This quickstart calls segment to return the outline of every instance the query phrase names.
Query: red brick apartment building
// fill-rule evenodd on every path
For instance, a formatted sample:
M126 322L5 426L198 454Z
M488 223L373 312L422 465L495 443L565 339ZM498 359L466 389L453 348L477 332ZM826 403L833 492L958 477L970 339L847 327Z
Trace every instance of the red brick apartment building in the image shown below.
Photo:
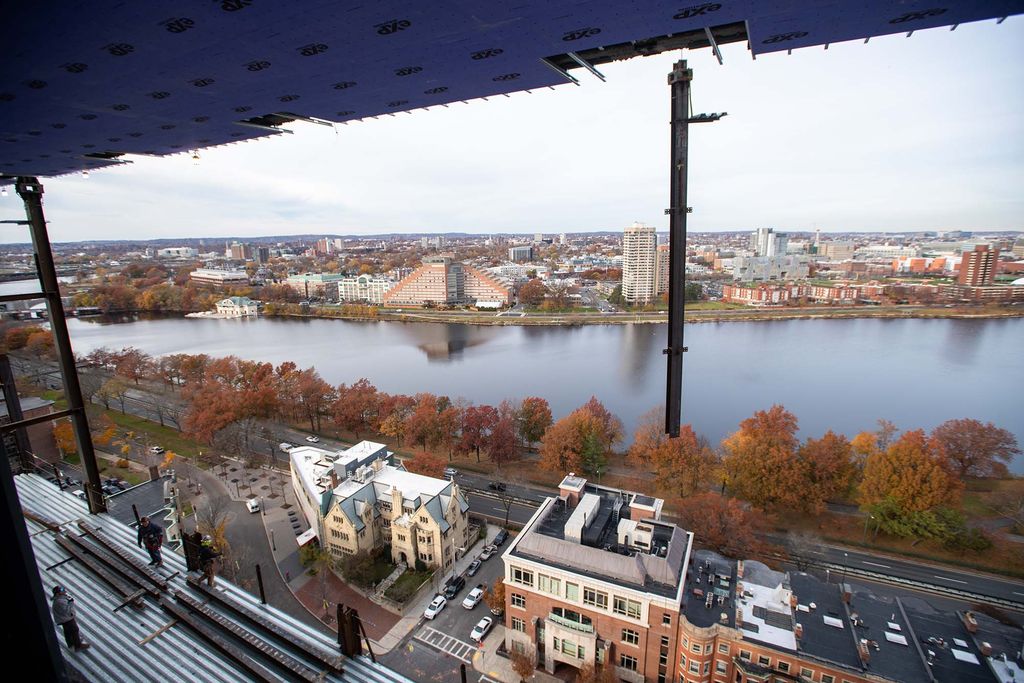
M920 599L879 597L846 584L826 583L806 573L774 571L760 562L730 560L707 550L695 550L693 534L661 519L662 500L640 494L597 486L571 474L561 482L559 498L547 498L503 555L506 588L505 645L511 651L536 653L539 665L555 675L587 665L612 666L618 679L632 683L861 683L931 681L995 681L1001 683L1024 679L1024 631L972 612L939 612Z
M992 285L999 253L999 249L992 249L987 245L976 245L973 252L963 252L962 260L958 278L958 285L977 286Z
M489 274L454 260L449 255L424 258L422 265L384 294L384 306L419 306L427 304L449 305L472 304L479 301L495 301L505 305L511 302L511 290Z

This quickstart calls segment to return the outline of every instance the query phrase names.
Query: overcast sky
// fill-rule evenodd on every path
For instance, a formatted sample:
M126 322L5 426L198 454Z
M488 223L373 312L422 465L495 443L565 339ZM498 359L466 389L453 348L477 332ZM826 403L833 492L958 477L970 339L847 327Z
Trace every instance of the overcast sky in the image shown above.
M202 152L198 167L186 155L156 159L136 157L130 166L46 182L45 202L53 240L171 238L181 236L246 236L310 233L365 234L388 232L567 232L618 230L635 220L667 229L669 97L666 75L679 52L602 67L607 84L579 71L582 87L566 86L328 128L307 124L293 125L294 134ZM685 55L694 71L693 100L696 112L728 111L722 122L691 127L690 229L696 231L750 229L757 227L822 231L947 229L1012 230L1024 228L1024 17L1010 17L1001 26L992 21L883 38L751 58L744 44L725 46L723 67L706 50ZM0 201L0 219L24 217L14 193ZM21 241L11 230L3 241Z

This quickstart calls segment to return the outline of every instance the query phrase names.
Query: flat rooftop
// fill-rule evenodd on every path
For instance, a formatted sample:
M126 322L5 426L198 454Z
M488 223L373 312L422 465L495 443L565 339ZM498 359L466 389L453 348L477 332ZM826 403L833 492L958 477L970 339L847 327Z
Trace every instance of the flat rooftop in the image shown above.
M673 599L679 596L693 535L673 524L650 518L635 520L650 537L650 550L623 541L619 532L619 521L631 519L630 504L638 494L589 484L583 478L567 477L570 488L582 495L575 506L562 498L549 498L542 505L532 525L524 529L508 552L512 555L534 560L591 578ZM645 496L651 504L657 500ZM578 542L573 530L580 535Z

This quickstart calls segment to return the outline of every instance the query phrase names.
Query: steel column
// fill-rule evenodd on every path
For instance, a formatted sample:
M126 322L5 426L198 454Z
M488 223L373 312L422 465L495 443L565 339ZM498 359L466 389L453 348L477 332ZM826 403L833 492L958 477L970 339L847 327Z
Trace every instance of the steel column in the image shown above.
M679 435L681 422L683 355L685 351L683 332L685 309L685 274L686 242L689 93L692 70L688 69L685 60L679 60L668 77L668 82L671 87L671 158L670 181L670 208L666 210L670 217L669 232L670 259L668 338L668 346L664 352L668 357L667 370L665 429L668 435L675 437Z
M72 413L71 417L78 448L87 479L86 491L90 512L95 514L106 510L101 488L100 478L72 348L60 295L59 286L42 206L43 185L34 177L18 177L16 184L17 192L24 202L33 244L39 281L45 298L68 408Z
M0 354L0 380L10 423L17 425L24 420L24 417L9 360L7 354ZM25 424L13 428L19 452L19 458L22 470L30 468L30 459L29 455L32 451ZM3 438L4 431L0 431L0 438Z

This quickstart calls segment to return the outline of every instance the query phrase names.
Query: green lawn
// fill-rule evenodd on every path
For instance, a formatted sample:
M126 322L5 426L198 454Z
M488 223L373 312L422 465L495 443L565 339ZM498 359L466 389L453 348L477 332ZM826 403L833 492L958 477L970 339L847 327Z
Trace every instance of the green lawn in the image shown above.
M432 573L426 572L417 572L413 570L408 570L400 576L396 582L385 591L385 596L399 603L403 603L412 597L421 584L430 579Z
M205 449L209 451L209 447L187 438L175 429L157 424L140 417L121 413L115 410L110 410L105 413L121 430L148 435L152 445L158 445L179 455L190 457L198 455L199 451Z

